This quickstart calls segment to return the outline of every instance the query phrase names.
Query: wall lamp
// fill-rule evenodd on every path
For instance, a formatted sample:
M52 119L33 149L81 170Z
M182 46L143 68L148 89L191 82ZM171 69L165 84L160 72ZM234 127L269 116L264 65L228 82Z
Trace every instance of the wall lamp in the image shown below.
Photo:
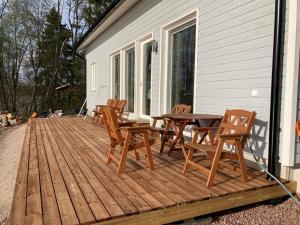
M151 41L152 47L152 52L153 52L157 53L158 51L158 41L154 40Z

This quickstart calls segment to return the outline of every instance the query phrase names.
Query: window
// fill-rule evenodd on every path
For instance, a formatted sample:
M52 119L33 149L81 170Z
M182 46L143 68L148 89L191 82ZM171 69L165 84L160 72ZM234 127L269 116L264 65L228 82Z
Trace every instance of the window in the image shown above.
M113 77L112 75L113 83L113 98L118 99L120 99L120 54L113 56L113 60L112 64L113 68L112 67L113 73Z
M125 51L125 99L127 100L127 104L126 111L134 113L134 93L135 87L134 83L135 77L135 50L136 49L132 48Z
M96 63L92 63L91 66L91 91L96 91Z
M195 50L196 25L194 20L190 22L177 28L171 30L169 38L171 51L169 53L169 81L168 94L169 98L168 102L169 110L176 104L185 104L193 106L194 90L194 84Z

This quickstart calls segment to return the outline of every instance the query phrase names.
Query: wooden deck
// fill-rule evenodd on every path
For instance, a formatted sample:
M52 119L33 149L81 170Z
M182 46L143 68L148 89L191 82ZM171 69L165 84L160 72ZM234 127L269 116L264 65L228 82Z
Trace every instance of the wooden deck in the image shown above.
M249 168L251 179L248 183L243 183L238 172L224 168L216 177L215 185L209 189L205 188L206 177L198 171L192 169L185 177L182 172L184 163L182 153L174 152L169 158L166 153L159 154L159 144L155 145L152 149L154 153L155 170L149 171L146 161L142 158L138 163L131 155L127 161L125 173L119 176L116 173L116 168L114 164L109 165L105 164L109 143L107 133L104 129L80 118L69 118L38 119L31 120L28 124L23 146L11 213L10 224L92 224L96 223L113 224L162 224L252 203L286 195L279 186L265 179L265 174ZM285 182L292 191L295 191L295 182ZM208 162L203 161L204 166Z

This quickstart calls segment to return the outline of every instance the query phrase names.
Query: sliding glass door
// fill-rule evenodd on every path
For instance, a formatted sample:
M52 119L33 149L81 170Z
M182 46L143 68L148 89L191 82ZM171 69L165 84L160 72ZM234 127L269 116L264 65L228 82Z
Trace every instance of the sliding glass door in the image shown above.
M191 22L170 31L170 43L171 49L169 57L169 80L168 90L169 96L168 105L169 111L176 104L185 104L193 106L194 90L194 82L195 52L195 48L196 26L194 21Z

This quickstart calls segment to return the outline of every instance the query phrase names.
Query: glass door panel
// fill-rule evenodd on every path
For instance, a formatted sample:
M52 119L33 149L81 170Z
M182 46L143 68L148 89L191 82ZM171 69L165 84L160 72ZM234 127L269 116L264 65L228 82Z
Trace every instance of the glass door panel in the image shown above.
M113 95L115 99L120 99L120 56L119 54L115 56L114 55L113 60L113 91Z
M169 69L171 77L170 81L169 92L169 109L171 110L175 104L185 104L193 106L194 90L194 77L195 55L195 47L196 25L193 23L189 23L172 31L170 36L171 46L171 53L170 58L171 60Z
M142 55L143 61L142 66L143 64L142 73L142 114L148 116L150 116L151 106L151 77L152 57L152 45L151 41L144 44L143 43L142 50Z
M134 113L134 91L135 87L134 83L135 77L135 50L133 47L125 52L126 63L125 78L125 98L127 101L126 111L129 112Z

